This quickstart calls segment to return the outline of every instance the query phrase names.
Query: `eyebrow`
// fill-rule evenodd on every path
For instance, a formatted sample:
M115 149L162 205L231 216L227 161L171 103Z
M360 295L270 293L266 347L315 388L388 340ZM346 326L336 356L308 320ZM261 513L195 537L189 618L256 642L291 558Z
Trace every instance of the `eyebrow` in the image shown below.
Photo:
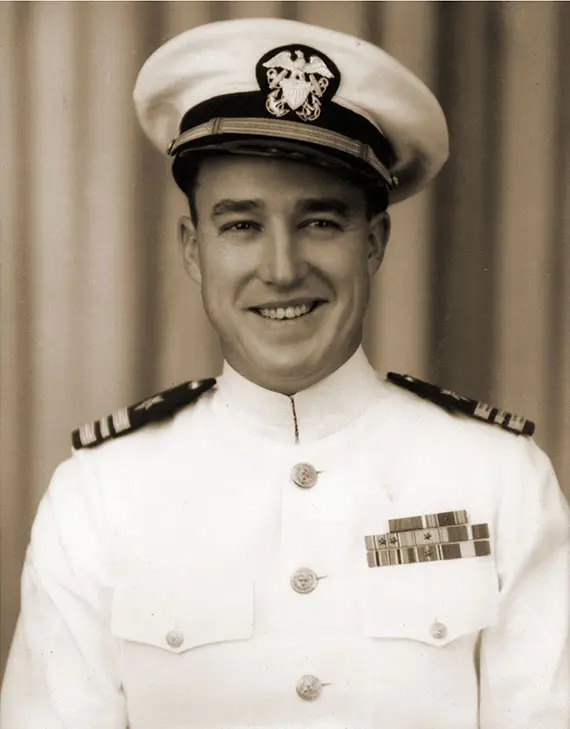
M316 198L314 199L307 199L300 202L298 208L298 212L302 214L327 213L333 213L348 218L350 209L347 203L337 198Z
M347 203L337 198L309 198L299 202L297 209L298 214L308 214L331 213L347 217L349 216L350 208ZM245 199L241 200L227 199L223 199L213 206L211 215L212 219L229 214L254 212L259 211L265 208L264 201L257 199Z
M248 200L247 199L241 200L223 199L213 206L211 218L215 218L226 214L237 213L241 213L257 211L264 207L263 201L254 199Z

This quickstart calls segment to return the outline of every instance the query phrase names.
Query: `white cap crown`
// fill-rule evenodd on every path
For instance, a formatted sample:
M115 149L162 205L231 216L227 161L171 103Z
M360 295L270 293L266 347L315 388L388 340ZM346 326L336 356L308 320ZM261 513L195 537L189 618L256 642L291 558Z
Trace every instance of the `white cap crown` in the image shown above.
M170 153L176 161L195 151L215 148L244 153L308 154L310 159L327 157L377 179L389 189L391 203L413 195L435 176L448 156L448 133L443 111L434 96L416 76L380 48L361 39L327 29L282 19L246 19L207 24L185 32L160 47L143 66L134 89L135 106L143 130L160 151Z

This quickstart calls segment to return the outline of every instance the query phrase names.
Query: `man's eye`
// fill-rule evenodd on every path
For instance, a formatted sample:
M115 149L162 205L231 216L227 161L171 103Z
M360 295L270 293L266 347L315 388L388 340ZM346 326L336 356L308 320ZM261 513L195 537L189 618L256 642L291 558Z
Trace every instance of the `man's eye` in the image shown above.
M328 219L312 219L305 222L302 227L313 229L322 230L332 229L341 230L341 225L336 221Z
M242 231L246 232L254 230L259 230L260 227L259 224L254 221L233 221L225 224L220 228L220 232L235 232Z

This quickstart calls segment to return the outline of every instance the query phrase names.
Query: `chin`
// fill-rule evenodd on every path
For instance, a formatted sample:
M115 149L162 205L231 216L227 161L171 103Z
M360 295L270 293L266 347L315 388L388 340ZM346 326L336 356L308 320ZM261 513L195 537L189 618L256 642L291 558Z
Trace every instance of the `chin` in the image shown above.
M333 371L331 367L332 358L321 355L317 356L296 351L294 347L282 352L269 352L264 355L258 353L255 358L249 357L249 370L253 379L267 389L273 390L287 394L292 394L308 387L322 379Z

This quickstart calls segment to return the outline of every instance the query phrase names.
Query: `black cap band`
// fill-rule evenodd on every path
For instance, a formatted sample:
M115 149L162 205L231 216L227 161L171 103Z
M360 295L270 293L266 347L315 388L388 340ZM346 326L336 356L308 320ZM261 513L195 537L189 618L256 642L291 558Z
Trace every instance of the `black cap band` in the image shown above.
M316 123L306 123L293 117L276 119L267 112L265 96L260 92L246 92L216 97L196 106L185 114L180 125L180 134L170 145L168 153L175 158L174 173L177 179L177 160L190 153L207 149L224 149L230 152L293 156L297 154L308 159L331 157L344 166L352 169L392 189L396 183L390 172L396 158L391 144L378 128L362 116L333 102L324 107Z

